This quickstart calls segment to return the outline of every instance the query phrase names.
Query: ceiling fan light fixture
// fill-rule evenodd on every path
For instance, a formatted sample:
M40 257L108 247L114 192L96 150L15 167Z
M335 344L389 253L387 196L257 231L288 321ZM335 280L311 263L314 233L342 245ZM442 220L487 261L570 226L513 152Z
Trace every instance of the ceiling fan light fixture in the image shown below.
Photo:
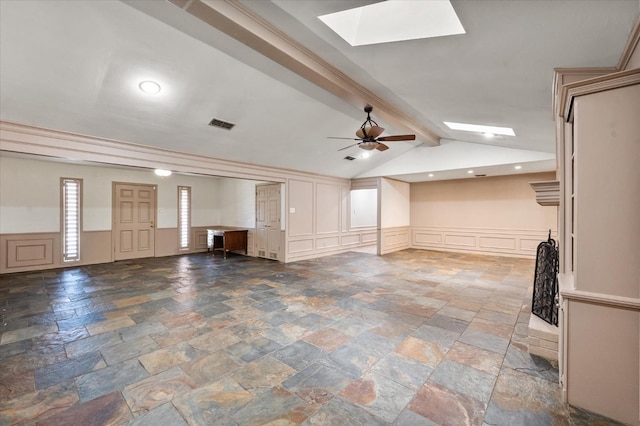
M379 144L378 142L363 142L359 144L358 143L358 147L367 151L369 151L373 150L377 148Z

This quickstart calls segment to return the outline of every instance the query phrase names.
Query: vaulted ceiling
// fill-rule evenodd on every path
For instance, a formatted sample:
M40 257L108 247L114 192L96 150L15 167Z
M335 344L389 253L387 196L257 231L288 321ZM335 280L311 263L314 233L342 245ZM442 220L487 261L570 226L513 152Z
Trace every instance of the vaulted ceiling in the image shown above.
M0 5L0 120L9 121L224 159L343 177L390 176L407 182L468 177L467 170L492 175L555 170L554 128L551 110L551 89L554 67L615 67L640 9L639 0L451 1L467 34L366 46L352 47L316 18L320 15L367 4L373 1L245 0L234 3L222 0L36 1L1 0ZM363 107L368 103L374 106L373 117L386 130L384 135L417 133L416 142L390 142L390 149L362 159L363 150L355 147L338 152L351 141L326 138L330 136L351 137L366 117ZM480 134L449 130L444 121L512 127L517 135L487 139ZM141 80L156 80L163 88L158 95L143 94L137 87ZM209 126L212 117L237 124L231 131ZM354 161L344 160L345 155L356 157Z

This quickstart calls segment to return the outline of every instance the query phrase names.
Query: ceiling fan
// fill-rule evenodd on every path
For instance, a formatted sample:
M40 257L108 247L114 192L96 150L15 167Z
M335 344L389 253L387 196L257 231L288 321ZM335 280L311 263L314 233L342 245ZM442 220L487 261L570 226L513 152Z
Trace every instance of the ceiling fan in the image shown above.
M337 150L340 151L356 146L367 151L373 150L384 151L390 148L382 142L408 141L415 140L415 135L397 135L393 136L379 137L384 131L384 128L378 126L376 122L371 119L370 114L373 110L372 106L368 105L363 109L367 114L367 119L356 132L357 138L328 137L331 139L342 139L355 140L359 142Z

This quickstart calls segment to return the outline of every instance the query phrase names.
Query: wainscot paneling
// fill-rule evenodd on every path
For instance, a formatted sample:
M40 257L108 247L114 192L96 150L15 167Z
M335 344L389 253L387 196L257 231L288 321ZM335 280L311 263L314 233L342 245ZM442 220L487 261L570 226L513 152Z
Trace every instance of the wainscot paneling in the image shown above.
M351 235L346 235L341 237L341 245L343 246L356 245L360 244L360 235L358 234L353 234Z
M7 240L7 268L15 268L35 266L52 266L54 262L53 255L53 246L54 238L44 238L40 239L17 239Z
M411 228L407 226L408 227L403 227L385 228L380 231L380 254L385 254L410 248L410 242Z
M548 236L548 230L528 230L506 229L474 228L411 227L411 248L463 252L529 258L535 258L537 246L541 242L546 240ZM555 237L555 231L552 231L552 237Z
M303 252L312 252L314 247L314 241L313 237L308 239L291 241L289 241L288 248L289 246L288 254L297 254Z
M377 231L373 228L365 228L357 230L352 230L348 232L333 236L322 235L309 239L297 239L289 242L288 257L288 261L293 261L309 259L322 256L337 254L357 248L371 246L375 245L377 238Z
M330 248L339 247L340 245L340 240L339 236L333 236L331 237L324 237L316 238L315 243L316 249L319 250Z
M61 251L61 236L60 232L48 233L34 233L6 234L0 235L0 273L10 273L79 266L91 264L104 263L113 261L111 247L111 231L82 231L80 237L80 261L63 262Z

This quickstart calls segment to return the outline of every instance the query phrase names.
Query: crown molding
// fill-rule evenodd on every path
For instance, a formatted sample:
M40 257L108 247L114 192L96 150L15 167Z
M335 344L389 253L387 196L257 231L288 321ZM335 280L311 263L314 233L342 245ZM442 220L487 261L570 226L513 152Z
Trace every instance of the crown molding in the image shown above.
M374 107L378 116L391 124L415 132L418 140L430 146L440 145L440 138L438 134L394 105L388 102L354 80L327 62L310 50L237 1L229 0L169 0L172 4L249 47L352 105L362 108L367 104Z
M210 176L238 178L274 182L285 182L290 178L319 179L349 184L349 179L328 176L281 168L267 167L253 164L220 159L120 141L37 127L18 123L0 120L0 151L71 160L106 165L138 167L151 169L160 168L171 170L175 172L195 174Z
M634 52L637 48L640 41L640 14L638 14L635 24L626 43L620 58L616 67L620 71L625 70L627 67L632 56Z
M563 85L559 105L564 120L568 122L572 120L573 107L573 102L576 97L599 92L628 86L636 84L640 84L640 68L630 70L622 71Z

